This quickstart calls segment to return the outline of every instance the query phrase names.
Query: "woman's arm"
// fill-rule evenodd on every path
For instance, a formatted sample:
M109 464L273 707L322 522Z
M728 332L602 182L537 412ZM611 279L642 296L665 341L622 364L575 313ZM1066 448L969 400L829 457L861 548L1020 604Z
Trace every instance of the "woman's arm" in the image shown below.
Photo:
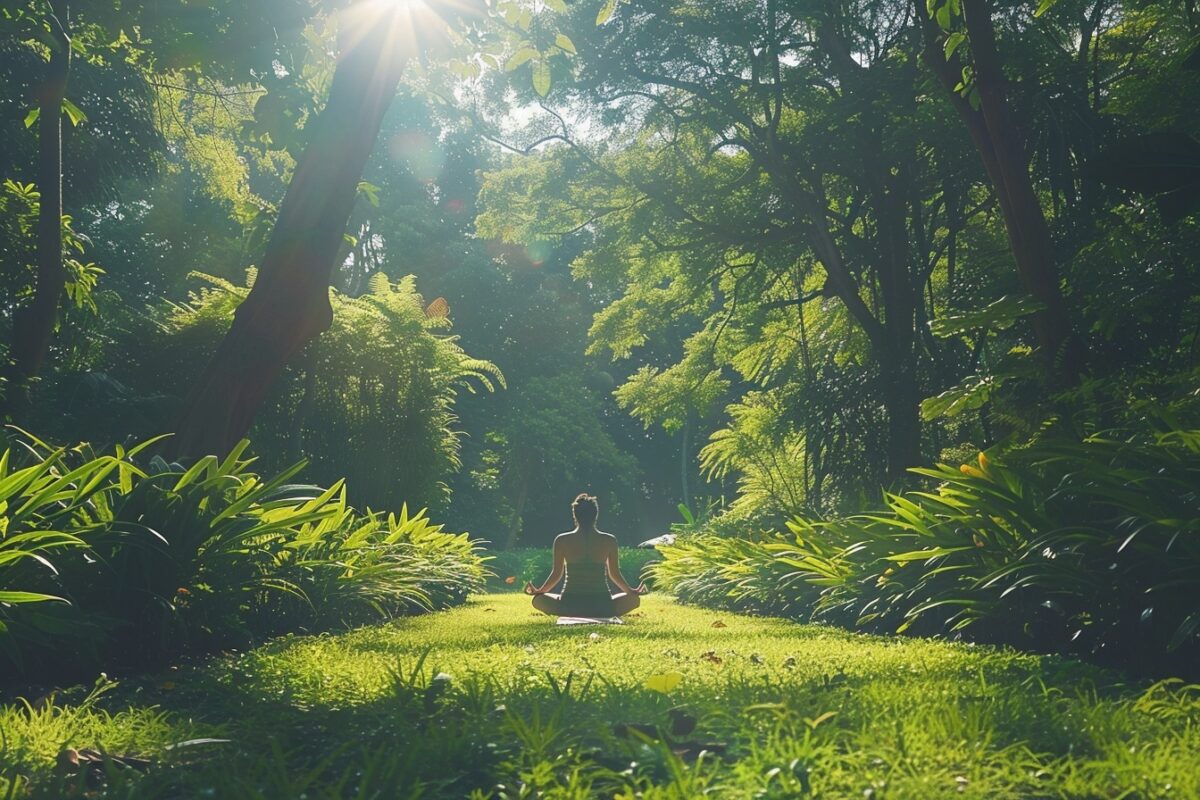
M524 588L525 593L533 595L544 594L548 592L561 581L565 573L565 557L557 537L552 548L552 569L550 575L538 589L534 587L529 581Z
M614 542L606 560L607 573L609 578L615 586L623 592L629 594L643 594L647 591L644 583L635 589L628 584L621 572L619 566L618 546Z

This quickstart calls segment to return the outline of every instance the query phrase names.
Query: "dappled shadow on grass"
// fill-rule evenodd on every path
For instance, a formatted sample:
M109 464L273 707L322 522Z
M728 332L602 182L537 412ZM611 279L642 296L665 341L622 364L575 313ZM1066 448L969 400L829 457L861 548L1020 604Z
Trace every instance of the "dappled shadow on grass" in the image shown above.
M1120 699L1141 692L1096 668L998 650L854 634L838 630L675 607L654 599L624 626L566 628L529 611L524 598L489 598L452 612L329 636L285 638L246 654L225 657L124 687L106 701L109 712L158 706L177 719L194 720L206 735L232 740L184 753L147 753L176 763L130 777L130 797L245 796L252 789L264 797L402 795L422 783L430 796L465 797L473 787L503 795L496 785L575 785L579 797L670 783L686 798L715 787L730 797L752 796L774 768L779 797L795 796L805 782L833 796L858 796L881 780L902 797L963 796L1030 796L1045 794L1039 770L1079 777L1081 787L1101 793L1133 779L1088 777L1093 767L1121 776L1151 767L1179 786L1188 784L1175 756L1196 745L1200 705L1177 704L1179 721L1162 721ZM673 708L697 720L689 742L721 744L736 770L710 758L708 767L683 763L670 753L681 737L620 736L615 726L632 723L667 732ZM120 716L83 734L120 749ZM662 694L644 685L654 674L678 674L677 686ZM1144 747L1131 756L1130 742Z

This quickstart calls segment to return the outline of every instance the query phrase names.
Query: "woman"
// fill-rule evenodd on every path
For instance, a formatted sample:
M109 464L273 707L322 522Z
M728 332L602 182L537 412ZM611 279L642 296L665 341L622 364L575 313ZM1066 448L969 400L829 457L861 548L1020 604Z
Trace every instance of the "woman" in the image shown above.
M551 574L539 589L527 582L525 592L532 595L535 608L549 615L603 618L623 615L640 606L640 595L646 592L644 583L635 589L629 586L619 570L616 537L597 530L598 504L595 497L580 493L573 502L572 511L576 526L575 530L556 536L553 547L553 566ZM562 592L557 594L549 592L565 575L566 579ZM611 594L606 577L621 591Z

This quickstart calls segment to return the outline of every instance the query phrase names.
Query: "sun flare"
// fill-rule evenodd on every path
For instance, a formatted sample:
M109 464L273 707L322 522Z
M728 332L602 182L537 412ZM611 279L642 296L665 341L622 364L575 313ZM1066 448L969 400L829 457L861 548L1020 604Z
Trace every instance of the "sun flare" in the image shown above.
M466 0L362 0L343 11L339 22L341 30L340 38L343 49L353 48L367 39L383 34L387 36L386 51L390 59L429 61L449 55L452 38L452 23L457 20L470 18L480 13L483 4Z

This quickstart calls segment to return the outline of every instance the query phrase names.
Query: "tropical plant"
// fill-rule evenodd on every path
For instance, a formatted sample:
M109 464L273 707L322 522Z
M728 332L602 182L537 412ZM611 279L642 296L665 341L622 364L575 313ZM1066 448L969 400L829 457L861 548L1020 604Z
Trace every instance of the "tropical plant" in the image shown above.
M453 407L460 390L489 391L504 384L504 377L491 362L471 357L447 331L452 324L446 315L429 311L411 276L393 283L381 272L370 277L366 293L354 298L332 290L329 297L335 310L333 326L288 367L253 431L256 448L270 470L281 470L305 457L311 462L307 475L324 486L344 478L356 504L396 509L406 502L442 509L448 499L446 480L458 467L459 436ZM204 284L184 303L155 306L150 315L152 323L137 325L117 340L117 346L133 355L112 374L141 396L186 384L189 366L215 345L258 276L250 269L244 287L212 276L195 275ZM134 346L134 339L147 342L146 346Z
M253 472L245 441L222 460L208 455L186 468L159 458L135 459L152 441L131 450L96 456L86 448L54 449L26 434L21 440L28 466L12 469L15 446L0 459L0 491L4 505L0 538L0 650L22 673L75 674L88 668L127 669L157 663L174 655L249 642L299 627L320 628L442 607L458 602L483 585L483 563L467 536L444 533L421 513L359 515L348 506L341 482L327 489L290 483L302 464L265 478Z
M1146 436L1099 434L1075 442L1049 437L1025 448L991 456L980 453L976 464L914 469L915 473L937 482L936 490L887 495L883 510L823 521L792 520L786 534L734 539L704 535L663 547L664 561L653 568L657 581L686 599L830 621L877 631L961 636L974 640L1023 645L1045 650L1073 652L1154 672L1193 666L1199 638L1200 534L1200 432L1183 429Z

